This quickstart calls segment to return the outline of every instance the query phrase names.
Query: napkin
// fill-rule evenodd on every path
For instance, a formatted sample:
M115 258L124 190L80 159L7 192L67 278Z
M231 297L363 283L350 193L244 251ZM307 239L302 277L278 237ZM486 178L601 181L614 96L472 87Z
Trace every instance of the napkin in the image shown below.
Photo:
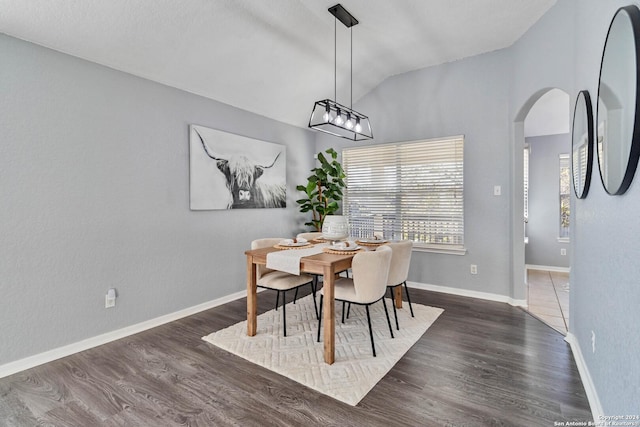
M358 245L355 242L351 241L343 241L339 242L335 242L333 245L334 248L341 249L345 249L354 248Z

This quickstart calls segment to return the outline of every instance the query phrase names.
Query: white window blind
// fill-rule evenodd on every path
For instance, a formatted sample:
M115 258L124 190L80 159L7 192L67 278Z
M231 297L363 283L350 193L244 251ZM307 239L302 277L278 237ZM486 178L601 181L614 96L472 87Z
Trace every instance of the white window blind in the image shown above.
M571 186L570 179L570 173L569 154L561 154L559 157L559 170L560 174L559 187L560 224L559 233L559 238L569 238L570 230L570 190Z
M525 146L524 151L523 177L524 185L524 219L526 223L528 220L528 210L529 188L529 156L530 150L528 146Z
M342 161L346 176L346 188L343 201L343 213L348 217L352 236L357 238L371 237L375 235L390 239L408 239L414 241L414 247L456 249L464 249L463 156L464 137L457 137L351 148L343 150Z

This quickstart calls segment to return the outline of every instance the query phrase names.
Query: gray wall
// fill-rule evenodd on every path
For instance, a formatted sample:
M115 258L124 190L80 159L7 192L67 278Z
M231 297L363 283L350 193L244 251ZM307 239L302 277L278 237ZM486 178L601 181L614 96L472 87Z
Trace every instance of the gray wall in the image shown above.
M465 134L464 156L465 238L466 256L419 252L414 252L409 277L410 281L510 296L509 199L510 178L508 146L509 142L508 103L509 80L504 78L512 68L508 49L438 66L391 77L357 103L356 109L370 116L376 143L407 141ZM318 140L318 148L352 146L352 142L321 136ZM493 196L493 185L502 185L502 196ZM478 265L478 275L470 275L470 264Z
M0 141L0 296L0 365L215 299L246 289L244 252L252 239L269 235L289 235L302 229L303 220L297 212L295 185L303 182L313 164L315 134L215 102L12 38L0 34ZM193 212L189 210L188 125L193 123L287 146L287 172L288 208ZM109 287L117 288L119 295L116 308L104 309L104 296Z
M561 134L525 138L530 147L529 168L529 218L526 228L529 242L525 247L525 263L532 265L569 268L570 250L568 242L559 243L559 154L568 154L571 150L571 134ZM566 249L567 255L561 256L561 248Z

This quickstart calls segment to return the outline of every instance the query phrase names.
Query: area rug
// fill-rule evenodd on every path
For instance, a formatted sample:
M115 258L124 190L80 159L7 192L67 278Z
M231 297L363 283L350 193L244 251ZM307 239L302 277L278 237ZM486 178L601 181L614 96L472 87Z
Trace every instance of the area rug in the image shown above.
M395 337L391 339L382 303L376 303L370 307L377 357L373 357L364 306L352 306L349 318L341 324L342 303L336 303L336 326L335 363L331 365L324 363L322 342L316 342L318 322L316 318L312 296L310 295L286 306L287 326L287 337L283 337L282 326L282 308L259 315L256 337L248 337L246 320L204 337L205 341L261 366L276 372L317 391L353 406L357 405L375 385L428 329L444 310L413 303L415 317L411 317L407 303L397 312L401 330L396 330L390 298L387 303Z

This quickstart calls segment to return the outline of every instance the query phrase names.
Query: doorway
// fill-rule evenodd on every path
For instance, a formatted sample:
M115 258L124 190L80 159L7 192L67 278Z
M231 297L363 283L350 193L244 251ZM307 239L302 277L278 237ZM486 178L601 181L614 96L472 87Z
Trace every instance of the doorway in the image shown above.
M514 256L514 265L520 258L524 265L526 307L531 314L563 334L568 332L569 304L569 217L571 190L568 154L571 150L570 121L570 96L561 89L549 88L538 92L521 111L522 123L522 134L519 139L516 132L516 149L522 150L522 199L518 202L522 207L522 229L523 237L520 256Z

